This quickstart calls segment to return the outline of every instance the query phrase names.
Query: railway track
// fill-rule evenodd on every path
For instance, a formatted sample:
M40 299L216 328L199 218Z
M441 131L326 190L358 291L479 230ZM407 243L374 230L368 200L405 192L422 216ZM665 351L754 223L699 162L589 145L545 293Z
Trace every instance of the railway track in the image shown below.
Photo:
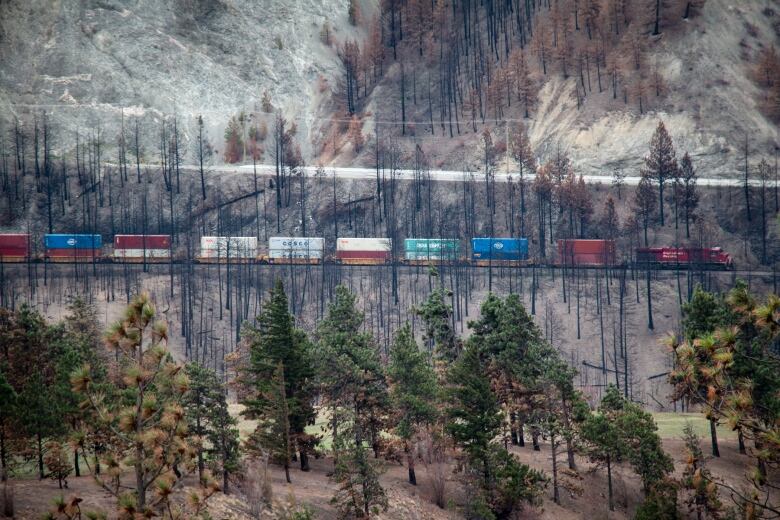
M367 264L341 263L333 261L311 264L268 263L259 261L211 262L202 262L195 259L175 259L171 261L146 261L145 266L191 265L198 267L205 267L249 265L268 267L287 268L316 268L326 266L347 269L379 269L392 267L393 263ZM570 271L576 267L543 264L505 265L493 265L475 264L464 261L462 262L432 262L428 264L410 264L402 262L397 263L396 267L406 269L426 269L429 265L439 268L469 268L481 270L491 269L500 271L509 270L543 270ZM742 269L726 270L719 268L696 267L660 268L633 267L629 265L607 267L611 271L629 271L633 270L644 272L648 270L663 273L690 273L711 272L729 274L736 276L780 276L779 271ZM40 260L22 261L5 261L0 258L0 266L20 266L31 265L52 267L74 265L102 266L113 265L143 266L144 262L134 261L124 261L116 259L108 260L98 258L93 261L89 260L80 260L74 261L66 260L53 262ZM579 270L601 271L606 268L602 266L579 266Z

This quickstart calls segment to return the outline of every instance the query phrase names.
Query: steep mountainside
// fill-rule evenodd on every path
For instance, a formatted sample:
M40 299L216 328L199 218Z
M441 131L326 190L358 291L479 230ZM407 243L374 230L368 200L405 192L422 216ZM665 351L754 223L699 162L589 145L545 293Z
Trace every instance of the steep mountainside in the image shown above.
M28 124L45 110L58 129L54 149L71 149L75 130L93 134L99 126L110 148L116 141L122 112L130 129L139 120L148 160L155 160L160 118L176 114L186 141L194 139L197 115L203 115L209 140L222 153L227 120L244 110L271 129L274 115L262 111L263 92L268 92L273 110L297 125L297 139L307 163L373 164L374 158L370 145L357 153L347 133L347 85L344 56L345 43L353 40L360 46L354 72L355 112L365 140L369 142L379 127L381 141L393 137L410 153L418 142L440 168L477 167L477 136L487 127L499 143L520 123L527 125L538 160L565 150L582 173L607 173L616 167L635 173L659 118L667 123L680 153L689 150L703 176L739 176L746 133L751 153L772 156L779 141L778 128L760 109L763 92L752 77L760 51L777 44L780 37L780 1L664 1L665 15L659 35L647 23L649 1L509 2L519 11L502 15L510 22L515 14L527 16L525 34L508 23L498 29L507 49L522 49L536 99L527 119L519 99L495 113L485 85L502 69L512 83L509 52L494 52L478 67L482 78L477 84L475 50L489 40L487 3L437 2L322 1L178 0L82 0L4 0L0 12L0 122L7 130L15 115ZM472 5L468 23L473 25L469 43L458 43L464 5ZM477 86L479 106L475 132L471 123L474 101L471 91ZM349 5L358 7L357 27L349 23ZM322 30L329 26L331 44L323 43ZM525 5L538 5L530 16L521 9ZM447 76L454 67L459 79L450 82ZM588 6L595 6L594 22L589 21ZM688 4L693 5L686 20L681 15ZM190 146L185 162L195 162ZM636 53L641 54L641 67L635 68ZM267 151L261 161L274 160ZM378 74L372 61L381 60Z
M131 2L115 0L3 0L0 10L0 122L10 123L14 115L28 120L33 112L47 111L59 128L72 131L101 125L110 142L114 141L122 108L130 124L139 116L149 144L154 147L155 122L164 114L178 114L188 136L193 136L195 117L202 113L214 144L221 143L221 131L229 117L243 110L258 110L264 91L268 91L273 105L288 116L297 118L300 135L308 133L307 120L321 112L319 78L331 83L341 75L341 65L333 51L320 44L319 31L326 18L339 38L348 33L347 0L255 1L245 0L136 0ZM300 139L305 152L309 139Z
M515 20L510 17L507 43L499 20L499 50L481 64L483 53L489 53L488 13L474 9L477 44L465 43L459 15L441 14L451 33L442 37L438 21L429 27L420 53L413 14L406 14L408 33L398 44L397 60L386 51L385 74L362 104L366 113L364 131L374 133L375 120L383 137L397 136L403 142L418 142L446 168L477 167L480 163L479 136L486 128L493 133L493 143L500 143L522 123L528 130L537 159L544 161L560 151L568 153L578 171L587 174L607 174L618 167L635 176L659 118L669 128L680 156L688 150L701 175L717 177L740 176L744 171L744 141L747 134L752 164L760 156L772 157L780 141L777 125L766 116L760 104L767 94L754 81L758 54L780 42L780 4L775 0L748 2L710 0L703 2L661 2L664 12L659 34L653 35L653 2L560 2L539 5L527 24L536 30L520 49L518 29L510 29ZM526 117L517 75L526 74L536 100ZM586 9L593 4L598 8L592 38L588 38ZM505 99L495 111L490 89L495 84ZM511 54L515 51L524 58L525 72L519 72ZM349 145L340 158L346 164L355 160ZM617 5L628 6L617 12L618 22L613 21L610 9ZM473 104L478 106L475 129L471 126ZM511 98L503 94L502 81L508 81ZM682 17L688 4L694 4L687 19ZM370 149L364 153L365 161L372 161ZM405 137L400 127L406 117ZM401 105L402 81L405 95ZM509 120L508 133L503 120Z

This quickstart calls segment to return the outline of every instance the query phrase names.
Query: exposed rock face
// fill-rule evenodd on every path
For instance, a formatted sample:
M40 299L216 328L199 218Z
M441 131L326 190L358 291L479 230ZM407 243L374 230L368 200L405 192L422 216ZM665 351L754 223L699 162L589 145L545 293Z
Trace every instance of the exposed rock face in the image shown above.
M83 0L3 0L0 10L0 122L38 110L45 110L62 130L90 129L99 121L107 135L114 136L122 107L127 117L142 117L148 144L154 149L154 120L177 111L187 134L193 135L195 117L202 113L215 145L221 144L221 131L229 117L242 110L258 110L264 90L269 92L274 107L297 121L300 136L306 136L311 118L317 115L341 75L340 63L334 51L322 44L318 34L326 18L342 39L349 30L346 0L264 0ZM305 154L309 139L301 138ZM321 76L330 88L321 89Z
M569 152L574 162L584 174L609 175L614 167L624 168L629 175L637 174L658 120L663 120L672 135L680 158L686 150L690 153L700 175L708 177L737 177L744 173L744 138L748 134L753 162L757 162L760 154L771 155L780 143L778 128L761 113L758 103L761 94L750 76L753 55L765 45L777 44L780 37L776 30L780 15L776 2L731 2L727 0L707 0L701 14L682 23L680 27L647 42L648 62L657 66L668 92L658 101L654 92L648 92L651 110L641 115L634 100L621 107L612 100L612 93L608 87L600 94L595 87L581 110L577 109L573 80L564 84L559 78L548 82L540 94L540 107L529 127L532 141L539 152L549 155L558 144Z

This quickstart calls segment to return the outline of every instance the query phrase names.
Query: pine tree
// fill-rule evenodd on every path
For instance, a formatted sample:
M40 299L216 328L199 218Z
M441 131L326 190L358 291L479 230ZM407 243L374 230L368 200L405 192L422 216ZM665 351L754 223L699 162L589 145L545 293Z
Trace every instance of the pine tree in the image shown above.
M608 196L606 201L604 207L599 223L601 230L601 235L606 239L613 240L617 238L620 228L620 223L616 208L614 199L610 196Z
M185 368L190 381L190 386L183 403L190 431L196 436L197 441L193 443L197 452L197 466L199 480L203 480L207 461L222 475L222 491L228 493L229 475L237 469L238 457L238 439L237 420L229 414L226 398L226 390L214 371L196 363L188 363Z
M657 200L660 206L660 224L664 227L664 190L666 182L674 176L678 167L677 163L675 150L671 137L662 121L660 120L651 140L649 154L644 158L645 166L643 173L644 178L645 172L648 177L658 184L659 195Z
M209 411L208 420L209 427L206 432L210 447L207 452L209 464L213 467L216 472L222 474L222 493L229 494L229 476L239 470L240 445L239 440L238 421L230 414L224 391L221 391Z
M634 209L640 218L643 226L645 247L649 246L648 237L648 228L651 220L655 214L657 207L657 198L649 177L644 171L636 189L633 202Z
M46 440L64 434L66 427L62 419L65 406L57 384L58 349L54 345L60 343L63 329L49 327L41 314L23 304L17 312L4 313L0 322L0 343L1 347L0 368L4 371L6 381L13 391L15 408L8 414L8 420L4 421L7 432L14 432L14 438L33 440L39 480L45 477L44 457Z
M414 309L415 313L423 320L425 327L423 338L431 353L435 353L436 357L446 363L452 362L459 356L462 349L461 343L452 326L452 307L446 303L447 291L440 285L431 292L426 301Z
M587 444L586 452L591 460L605 466L607 470L608 490L608 504L610 511L614 511L614 505L612 475L612 467L622 456L622 445L620 441L620 433L616 429L612 420L604 412L590 415L584 422L582 426L582 437ZM610 384L610 389L619 390Z
M7 480L9 471L9 463L8 440L9 442L14 416L14 410L16 410L16 401L17 395L13 388L9 383L4 372L2 365L0 365L0 482L4 482Z
M55 441L50 441L46 447L46 454L44 458L45 464L49 471L49 477L58 482L59 489L68 488L68 483L67 478L73 470L73 466L69 461L67 452L62 444Z
M687 422L683 431L683 438L687 455L686 467L683 473L682 486L691 493L686 502L691 510L696 512L697 519L708 518L718 519L723 506L718 495L717 485L713 480L711 473L706 466L705 461L700 445L700 440L691 423Z
M378 465L370 459L367 450L363 444L363 439L360 435L361 428L357 425L357 418L353 416L344 422L353 426L341 430L341 434L334 437L334 450L336 454L336 463L333 477L339 486L331 501L337 508L341 518L348 518L367 519L388 507L388 502L385 490L380 486ZM347 411L347 415L351 415L351 411Z
M334 438L342 434L339 430L341 422L349 422L350 415L357 423L352 429L369 443L378 457L381 440L380 433L387 424L390 404L385 377L373 337L368 333L362 332L363 314L357 310L355 295L344 286L338 286L333 301L329 304L327 314L317 327L317 351L320 392L330 412L330 425Z
M243 161L244 157L243 156L244 145L243 134L241 124L236 116L233 116L229 121L224 133L224 140L225 146L224 157L226 162L231 163L235 163Z
M448 390L450 404L447 409L448 419L447 430L457 445L461 447L468 455L472 465L480 469L485 483L493 480L489 463L489 447L499 432L503 419L498 400L492 391L490 381L484 371L477 347L470 345L464 351L461 357L450 369L448 378L452 386Z
M436 400L437 388L436 375L428 363L425 356L419 349L411 332L411 328L406 324L397 331L390 355L390 360L387 371L390 384L390 393L395 413L394 419L396 435L404 441L404 449L407 456L409 483L416 485L414 442L425 426L434 422L437 416Z
M301 470L309 471L308 455L311 448L309 436L305 432L306 426L313 423L315 413L313 409L313 381L315 373L311 355L311 346L304 332L294 327L294 320L288 309L288 300L281 280L277 279L264 310L258 318L256 328L246 327L243 333L250 343L250 358L247 370L248 382L253 391L245 401L245 416L263 421L274 421L276 416L264 417L269 412L275 414L280 404L271 405L267 401L270 396L278 399L279 390L274 382L280 363L283 368L284 393L290 431L292 449L299 451Z
M701 286L697 284L689 302L683 304L682 309L683 316L682 321L683 334L686 341L692 342L697 338L701 338L712 334L718 327L725 326L731 321L730 312L724 300L713 294L703 290ZM677 373L673 372L671 380L675 385L674 399L686 399L690 401L699 402L704 399L709 389L707 385L702 384L695 387L691 384L691 380L685 377L678 377ZM713 456L720 457L717 437L716 420L715 416L709 416L712 451Z
M189 443L185 414L181 405L189 383L182 366L174 362L165 347L168 332L166 323L157 319L156 309L147 293L142 293L132 300L121 320L110 326L104 337L105 344L118 352L121 369L112 378L114 391L107 395L99 385L95 385L92 367L85 365L71 374L72 389L85 397L85 407L94 409L94 417L85 412L85 430L77 435L76 441L82 450L90 443L90 437L108 435L110 439L102 456L103 462L108 468L105 476L94 476L102 488L116 497L121 515L170 515L172 492L196 454ZM121 463L128 460L133 472L132 493L127 493L121 481ZM206 483L199 498L205 500L219 489L211 483ZM149 492L153 485L156 491L154 495Z
M642 481L645 492L649 493L656 484L662 483L669 473L674 469L671 458L663 451L660 438L657 433L657 427L651 414L645 411L638 405L625 399L620 393L617 388L610 385L601 403L600 412L608 417L619 435L619 444L629 463Z
M546 480L542 474L519 462L501 446L495 442L503 422L503 415L497 399L491 388L491 382L487 375L477 346L469 344L461 356L451 367L448 373L449 385L447 389L448 404L446 413L449 420L446 429L458 447L464 451L467 457L466 478L476 483L478 494L468 506L476 516L506 518L523 502L537 503L542 485Z
M690 238L690 222L695 216L695 211L698 206L699 199L696 187L697 176L691 159L687 151L681 160L680 167L680 171L681 191L680 196L684 213L686 232L686 238Z
M729 319L712 333L697 336L691 341L678 342L672 337L669 342L675 353L675 369L669 377L679 394L690 396L702 405L702 412L712 420L725 422L749 439L753 439L757 448L753 453L757 467L752 481L755 489L747 493L727 485L728 490L736 497L742 510L776 514L780 510L767 493L764 485L768 476L768 464L774 464L780 457L780 434L776 420L780 413L780 402L776 399L780 386L780 376L776 343L780 333L780 298L772 294L761 304L749 292L745 283L739 281L726 298Z
M261 397L261 404L257 405L256 412L258 424L247 445L250 451L266 453L272 462L284 467L286 482L291 483L289 468L290 466L293 442L290 421L290 410L288 404L287 385L284 375L285 371L283 363L279 362L271 378L264 387Z

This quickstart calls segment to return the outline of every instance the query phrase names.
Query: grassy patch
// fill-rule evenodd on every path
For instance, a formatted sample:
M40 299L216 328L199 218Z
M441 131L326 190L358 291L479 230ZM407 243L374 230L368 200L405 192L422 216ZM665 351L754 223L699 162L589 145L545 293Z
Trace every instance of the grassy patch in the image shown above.
M319 435L321 438L319 449L325 451L330 451L332 444L332 436L327 428L327 416L320 410L316 419L315 424L307 427L306 430L307 434ZM240 415L244 408L242 404L230 404L229 408L231 415L237 418L239 422L238 427L241 440L246 440L256 427L257 422L253 420L249 420Z
M709 439L710 433L710 426L703 414L697 413L684 413L661 412L657 413L652 413L658 427L658 432L661 438L670 439L680 439L683 434L683 430L687 422L690 422L699 436ZM737 439L736 431L735 432L722 425L718 425L717 430L719 439Z

